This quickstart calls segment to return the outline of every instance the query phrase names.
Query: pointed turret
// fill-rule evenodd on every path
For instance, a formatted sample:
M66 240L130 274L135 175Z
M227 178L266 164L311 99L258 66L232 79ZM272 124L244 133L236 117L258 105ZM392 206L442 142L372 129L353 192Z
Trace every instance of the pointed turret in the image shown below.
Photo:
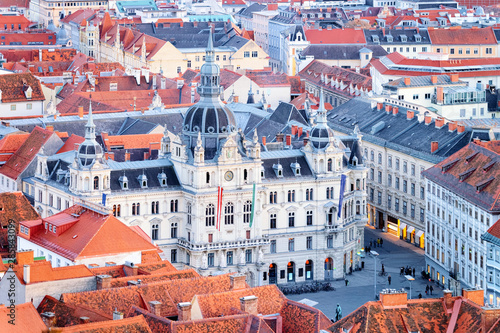
M316 125L312 129L310 135L310 141L316 149L322 149L327 147L331 141L334 145L334 134L329 125L328 127L326 110L324 106L324 99L323 88L321 88L320 93L320 99L316 117Z
M96 140L95 129L96 127L93 121L92 107L91 100L89 102L89 109L88 118L87 122L85 126L85 140L80 146L78 150L77 156L79 167L91 168L97 160L100 164L105 164L103 157L103 152L102 147L98 144Z
M88 119L87 123L85 127L85 139L91 140L95 140L95 125L93 121L92 108L92 103L90 98L89 102L89 106Z
M247 104L253 104L255 103L254 98L254 94L252 90L252 84L250 84L250 88L248 94Z

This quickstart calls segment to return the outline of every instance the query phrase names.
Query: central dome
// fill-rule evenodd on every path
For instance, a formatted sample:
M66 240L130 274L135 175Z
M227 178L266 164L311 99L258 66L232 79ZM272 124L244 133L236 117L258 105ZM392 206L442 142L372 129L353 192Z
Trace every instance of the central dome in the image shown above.
M196 136L199 131L202 135L207 134L223 134L232 132L236 130L236 122L233 113L222 105L215 105L211 103L207 105L203 105L204 103L199 103L194 105L187 111L183 127L186 134L190 133Z

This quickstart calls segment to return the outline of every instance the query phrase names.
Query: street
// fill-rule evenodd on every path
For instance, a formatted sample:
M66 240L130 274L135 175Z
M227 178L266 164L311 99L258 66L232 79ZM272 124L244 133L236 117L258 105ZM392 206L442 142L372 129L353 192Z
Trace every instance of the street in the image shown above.
M400 274L400 268L407 265L415 269L415 279L411 284L411 298L418 298L419 293L424 298L443 297L442 288L435 283L422 279L421 272L425 267L424 250L403 241L390 234L366 227L365 232L365 244L383 237L383 247L372 247L372 251L378 252L377 263L377 294L384 288L399 289L405 288L410 299L410 284L404 276ZM321 310L329 318L334 318L337 302L341 305L343 316L347 315L365 303L374 300L374 258L368 254L365 260L365 268L361 271L356 271L347 276L349 283L347 287L344 280L333 281L332 285L337 289L334 291L302 294L298 295L287 295L287 297L295 301L310 300L310 304L318 303L314 307ZM384 264L385 270L391 277L391 286L388 285L388 276L378 276L381 269L381 264ZM433 287L433 295L425 295L426 284Z

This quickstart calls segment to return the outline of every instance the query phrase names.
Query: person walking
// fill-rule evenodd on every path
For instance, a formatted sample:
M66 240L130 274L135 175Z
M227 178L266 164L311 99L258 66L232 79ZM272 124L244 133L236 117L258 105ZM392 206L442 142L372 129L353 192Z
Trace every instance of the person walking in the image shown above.
M382 248L383 244L383 238L380 238L380 245Z
M431 284L430 289L430 293L432 296L433 290L433 288Z
M426 285L426 287L425 291L426 295L428 294L429 290L429 285Z
M341 318L342 320L342 312L339 302L337 305L335 319L336 322L340 320Z
M382 265L382 274L386 273L385 272L385 268L383 263Z
M349 281L348 279L345 279L345 285L347 288Z
M404 267L401 267L400 270L400 276L404 275Z
M413 277L415 277L415 268L413 268Z
M390 287L391 284L391 275L388 275L388 283Z
M419 293L418 298L421 299L423 297L421 293Z
M380 247L380 238L377 238L377 247Z

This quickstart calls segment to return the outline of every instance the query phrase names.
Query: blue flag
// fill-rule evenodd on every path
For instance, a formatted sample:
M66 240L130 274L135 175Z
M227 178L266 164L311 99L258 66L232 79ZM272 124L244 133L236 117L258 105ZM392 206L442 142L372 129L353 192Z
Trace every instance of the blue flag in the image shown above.
M339 206L338 213L338 218L342 217L341 216L343 199L344 195L345 185L346 181L346 177L345 175L341 175L341 181L340 188L339 201L338 208Z
M106 194L104 193L102 193L102 205L105 206L106 204Z

